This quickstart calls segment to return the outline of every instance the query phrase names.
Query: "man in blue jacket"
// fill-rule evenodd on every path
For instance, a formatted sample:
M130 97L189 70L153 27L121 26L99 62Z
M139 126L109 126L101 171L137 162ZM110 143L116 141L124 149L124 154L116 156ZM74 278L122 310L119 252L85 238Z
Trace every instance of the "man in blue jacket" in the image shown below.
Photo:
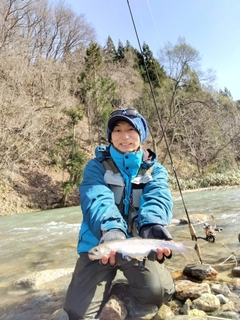
M96 157L88 162L84 170L83 180L79 187L80 195L80 200L83 218L79 235L78 252L80 256L77 262L67 294L64 308L68 315L70 320L89 319L97 319L104 305L108 299L112 283L119 269L128 281L128 299L132 299L140 306L150 304L159 307L170 299L174 291L173 281L163 262L165 258L171 258L171 251L167 248L152 250L145 262L144 266L140 267L137 259L125 260L119 252L111 252L110 258L104 256L101 261L90 261L87 251L98 244L117 239L125 239L133 236L169 240L173 239L166 228L172 217L172 197L167 183L168 177L166 169L157 161L155 153L149 149L144 150L141 145L148 136L148 127L145 118L134 109L121 109L113 112L108 121L107 127L108 146L98 146L95 151Z

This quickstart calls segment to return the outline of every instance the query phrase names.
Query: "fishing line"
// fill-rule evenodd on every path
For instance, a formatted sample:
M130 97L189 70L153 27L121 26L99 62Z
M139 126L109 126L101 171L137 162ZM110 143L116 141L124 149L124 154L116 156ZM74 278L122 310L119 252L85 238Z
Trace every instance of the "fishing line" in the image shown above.
M142 16L140 12L139 5L139 0L134 0L134 7L136 10L137 14L137 18L138 18L140 22L140 26L142 31L142 36L143 38L147 38L147 33L145 28L145 24L142 18Z
M197 238L196 233L192 224L190 220L188 212L183 196L178 177L175 168L174 164L170 150L163 124L161 118L158 106L157 105L152 83L150 77L148 69L140 42L137 30L134 19L129 1L130 0L126 0L127 2L132 22L137 40L140 51L140 52L142 56L147 77L150 88L151 93L156 111L158 119L162 132L164 140L170 160L171 165L173 170L176 181L183 205L187 217L189 228L190 234L193 241L195 241L195 249L201 263L202 263L202 261L200 249L197 242Z
M155 30L156 33L159 39L160 39L159 33L157 27L153 14L148 0L146 0L150 14L152 19Z
M154 26L156 35L157 35L157 39L160 39L160 35L158 31L156 23L148 0L146 0L149 12ZM140 12L139 7L136 2L138 0L135 0L135 6L137 11L138 9L138 13L139 19L141 23L142 28L145 38L147 38L147 35L144 23L143 23ZM157 77L159 84L160 82L159 75L156 68L156 66L154 63L153 67L156 73L156 77Z

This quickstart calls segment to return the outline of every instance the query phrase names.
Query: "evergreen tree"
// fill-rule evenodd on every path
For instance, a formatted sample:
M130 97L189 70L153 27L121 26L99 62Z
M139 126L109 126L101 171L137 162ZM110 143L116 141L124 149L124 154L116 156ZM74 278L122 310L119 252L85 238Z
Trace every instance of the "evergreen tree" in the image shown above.
M108 57L109 57L111 61L113 61L117 59L117 52L114 44L110 36L108 36L106 48L105 46L104 51Z
M92 72L90 71L97 72L99 68L99 67L102 63L102 57L100 48L98 44L96 43L91 43L89 47L88 47L86 51L86 55L84 59L85 61L85 68L86 72Z
M69 196L74 186L78 186L80 182L82 176L82 172L86 161L86 156L82 150L79 144L79 140L76 135L76 127L78 123L82 120L83 116L81 108L79 107L75 108L73 107L69 109L64 111L68 118L67 127L67 134L61 137L58 142L55 148L51 149L51 156L52 160L59 168L68 173L68 178L62 185L63 191L63 195L61 201L61 206L65 207Z
M118 42L117 55L117 60L123 60L125 57L125 49L121 41Z
M233 99L231 94L230 90L228 90L225 86L224 90L221 90L220 88L219 92L221 95L226 96L227 96L231 99Z
M97 136L98 143L101 144L103 135L104 137L106 128L105 129L106 120L108 116L112 110L112 102L115 97L115 93L116 85L110 78L104 76L104 66L102 57L102 53L99 46L96 44L91 44L86 53L84 69L79 78L79 92L81 92L81 100L84 104L87 116L89 127L89 136L91 141L93 136L96 132Z
M126 51L128 51L132 49L133 48L130 43L128 39L126 42L126 46L125 47Z
M163 67L161 67L159 63L154 57L152 52L149 47L146 43L144 43L142 49L142 53L136 50L137 60L137 67L139 68L141 75L146 83L150 81L149 80L147 74L147 70L151 82L154 88L155 87L161 87L161 81L166 78L166 75L164 71Z

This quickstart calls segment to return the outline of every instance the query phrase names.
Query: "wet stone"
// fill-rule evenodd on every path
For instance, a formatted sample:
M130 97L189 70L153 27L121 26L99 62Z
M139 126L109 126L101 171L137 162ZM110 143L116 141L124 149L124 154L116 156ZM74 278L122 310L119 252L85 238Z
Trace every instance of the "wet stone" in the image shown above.
M240 266L237 266L233 268L232 271L232 275L235 277L240 277Z
M230 300L222 294L218 294L215 296L219 299L220 303L221 304L225 304Z
M51 316L49 320L68 320L69 318L66 312L62 309L59 309L55 311Z
M205 318L206 320L207 316L207 315L204 311L196 309L193 309L189 311L188 316L201 317Z
M171 308L166 305L163 304L159 309L155 317L153 318L156 319L156 318L163 319L172 319L175 315L171 309Z
M237 313L232 311L228 311L224 312L220 311L221 312L217 312L214 314L216 318L217 317L222 318L230 320L231 319L238 320L239 318L238 319L238 315Z
M232 283L233 289L238 290L240 290L240 279L238 278L234 278L236 279L233 279Z
M181 313L186 314L186 315L189 314L190 311L192 307L192 303L191 299L187 299L184 304L181 310Z
M181 301L177 299L172 298L174 299L172 300L170 300L167 304L175 314L179 314L181 309L183 306L183 301Z
M103 308L99 317L100 320L106 320L110 319L119 320L124 320L127 316L127 311L125 307L123 302L120 300L119 300L117 296L112 295L108 301Z
M209 218L209 216L204 214L190 214L189 217L191 223L195 224L201 222L207 221ZM187 217L184 216L180 218L180 225L188 224L188 220Z
M189 264L191 265L186 265L183 271L183 274L189 278L198 281L208 280L212 280L215 279L217 277L218 273L215 269L210 266L212 265L204 264Z
M156 314L158 311L158 306L149 304L141 305L134 300L135 299L129 298L128 297L124 299L124 304L128 312L128 317L134 319L149 320L153 318Z
M220 305L220 302L218 298L214 295L210 293L204 293L199 298L194 300L193 303L193 307L199 310L201 310L207 312L212 312L219 309Z
M224 311L235 311L235 307L234 302L230 301L229 301L220 308Z
M211 290L216 293L222 294L226 297L230 295L231 293L231 292L228 286L226 285L217 284L213 284L211 287Z
M210 287L207 283L196 283L189 280L180 280L176 282L175 287L175 294L174 294L176 298L181 300L192 299L196 299L202 295L204 293L209 293L211 292Z

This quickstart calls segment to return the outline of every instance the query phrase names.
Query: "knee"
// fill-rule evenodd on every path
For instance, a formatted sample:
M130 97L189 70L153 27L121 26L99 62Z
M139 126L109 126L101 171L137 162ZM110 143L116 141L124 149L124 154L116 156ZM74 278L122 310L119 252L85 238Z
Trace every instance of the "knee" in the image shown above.
M154 284L150 286L145 287L142 295L138 297L138 301L142 304L153 304L159 307L164 303L165 303L170 300L175 290L174 289L174 282L170 282L166 285L160 285Z

